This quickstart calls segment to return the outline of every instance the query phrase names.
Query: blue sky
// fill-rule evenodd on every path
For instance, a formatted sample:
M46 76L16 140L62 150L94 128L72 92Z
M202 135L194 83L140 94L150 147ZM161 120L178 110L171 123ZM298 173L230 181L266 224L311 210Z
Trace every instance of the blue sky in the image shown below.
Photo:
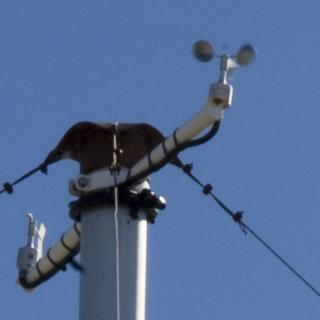
M318 36L320 8L318 1L226 1L167 1L138 0L134 1L32 1L0 0L0 145L3 153L0 159L0 182L11 181L29 169L39 164L71 125L81 120L132 122L149 122L168 135L202 107L206 99L209 85L218 78L217 60L203 65L193 59L191 49L193 42L203 38L212 41L217 52L235 52L243 43L252 42L260 52L254 64L236 71L233 82L235 94L233 107L227 111L219 134L206 145L184 152L181 156L185 162L193 162L198 176L214 185L216 192L233 210L245 210L245 221L274 247L310 281L320 289L319 208L319 105L318 74L320 43ZM250 236L244 236L237 226L186 177L172 167L166 167L152 177L153 190L167 198L168 206L149 231L148 286L147 319L266 319L317 320L320 313L320 300L280 264ZM77 163L63 161L50 168L48 177L38 174L16 188L13 195L0 195L0 208L3 226L0 235L0 318L17 320L36 316L40 319L78 319L78 274L72 270L59 274L29 295L14 284L17 276L15 265L17 249L26 242L26 213L30 211L47 226L46 249L69 227L68 204L73 198L67 192L68 181L78 172Z

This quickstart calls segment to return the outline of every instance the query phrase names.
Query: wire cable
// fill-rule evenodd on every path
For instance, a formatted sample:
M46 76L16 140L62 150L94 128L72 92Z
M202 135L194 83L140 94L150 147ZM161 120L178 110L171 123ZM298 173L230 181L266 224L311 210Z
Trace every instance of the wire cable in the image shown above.
M40 165L33 169L28 172L17 179L13 182L12 183L6 182L3 184L3 188L4 189L0 190L0 194L7 192L8 194L12 194L14 190L13 191L13 186L17 185L18 184L24 180L28 178L37 172L40 171L43 173L47 174L47 168L44 164L40 164Z
M116 300L117 316L117 320L120 320L120 263L120 256L119 251L120 253L119 240L119 231L118 218L119 202L118 189L117 176L119 173L120 168L117 162L117 153L118 149L117 142L117 123L113 126L115 127L113 138L113 162L111 168L111 173L114 178L114 219L115 237L116 247L115 247L116 263L115 268L116 266Z
M303 276L290 264L260 236L250 227L243 221L243 212L237 211L239 212L234 212L217 197L212 191L213 187L209 184L205 185L194 175L191 172L193 168L192 164L186 164L182 169L184 173L200 186L201 186L204 194L209 196L238 224L241 229L245 234L249 233L261 244L275 257L289 270L300 280L315 294L320 298L320 291L316 289L314 285L312 284Z

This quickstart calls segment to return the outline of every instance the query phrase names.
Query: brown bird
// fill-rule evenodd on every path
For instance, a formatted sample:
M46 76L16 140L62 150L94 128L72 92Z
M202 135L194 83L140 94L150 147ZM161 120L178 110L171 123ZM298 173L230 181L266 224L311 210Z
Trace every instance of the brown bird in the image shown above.
M162 133L151 125L145 123L131 124L121 124L84 122L79 122L71 127L66 133L58 144L55 149L51 151L44 162L44 165L48 165L62 159L72 159L80 163L80 172L86 174L98 169L105 167L109 167L113 161L113 140L114 134L116 134L117 146L117 163L121 166L130 168L155 147L165 139ZM173 157L170 162L175 165L181 167L182 163L178 157Z

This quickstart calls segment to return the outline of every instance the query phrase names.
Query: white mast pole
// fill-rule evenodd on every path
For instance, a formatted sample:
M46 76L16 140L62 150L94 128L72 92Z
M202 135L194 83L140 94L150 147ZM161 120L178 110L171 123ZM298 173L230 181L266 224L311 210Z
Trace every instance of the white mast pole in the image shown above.
M133 220L129 214L129 209L120 204L118 212L119 266L119 292L120 301L117 302L117 282L116 239L114 223L114 207L109 205L103 205L81 212L81 264L84 270L80 277L80 299L79 320L117 320L117 308L118 302L120 307L120 320L145 320L146 282L147 238L147 222L144 214L140 213L140 218Z
M132 218L129 207L119 201L117 214L115 214L115 206L103 200L93 206L87 206L87 202L77 206L77 213L81 218L81 228L80 247L81 265L84 270L80 276L80 297L79 320L145 320L146 298L147 245L147 214L140 209L137 220ZM84 189L88 187L87 191L81 194L88 193L92 194L96 191L101 191L101 183L107 186L114 185L114 177L109 170L101 170L96 172L100 178L100 182L87 179L82 175L78 180ZM150 187L148 182L144 181L137 186L130 188L138 193ZM122 168L118 176L120 180L127 175L127 169ZM74 196L76 188L73 179L70 185L70 191ZM116 228L115 219L117 223Z

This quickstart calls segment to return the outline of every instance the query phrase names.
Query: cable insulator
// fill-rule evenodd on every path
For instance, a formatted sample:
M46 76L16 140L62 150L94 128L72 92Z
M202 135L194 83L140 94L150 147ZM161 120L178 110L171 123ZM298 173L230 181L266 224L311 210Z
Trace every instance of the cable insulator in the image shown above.
M237 211L239 212L234 213L233 218L234 221L238 223L240 223L242 220L243 216L243 212Z
M208 184L204 186L202 192L203 190L203 194L208 195L213 189L213 188L211 184Z
M3 189L9 194L12 194L13 192L13 187L9 182L5 182L3 185Z

